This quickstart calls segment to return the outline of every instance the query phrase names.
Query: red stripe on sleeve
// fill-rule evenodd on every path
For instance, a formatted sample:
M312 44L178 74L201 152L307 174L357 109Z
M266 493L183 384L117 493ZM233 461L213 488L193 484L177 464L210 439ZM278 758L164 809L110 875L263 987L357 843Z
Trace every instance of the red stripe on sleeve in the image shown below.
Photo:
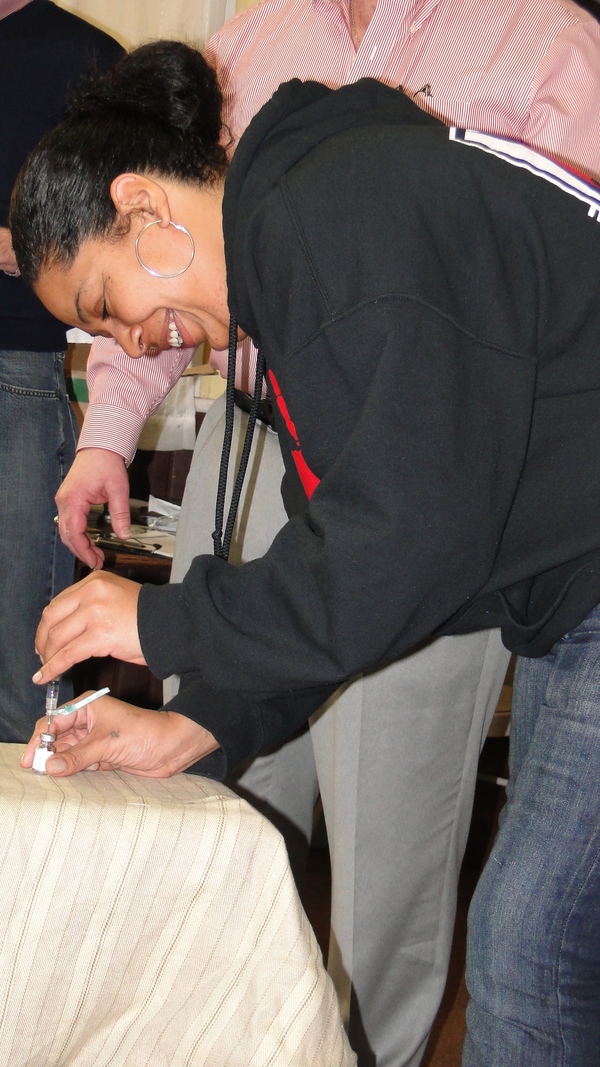
M292 450L292 456L302 484L308 499L310 500L315 490L319 484L320 480L309 467L303 455L295 426L276 378L273 372L269 369L268 374L269 380L274 392L278 408L284 420L286 428L294 440L297 447Z

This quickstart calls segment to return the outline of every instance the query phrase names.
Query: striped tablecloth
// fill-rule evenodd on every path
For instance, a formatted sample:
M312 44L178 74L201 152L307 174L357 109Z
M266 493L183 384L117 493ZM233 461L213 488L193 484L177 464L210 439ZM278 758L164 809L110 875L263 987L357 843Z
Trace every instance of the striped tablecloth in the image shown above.
M320 952L296 894L282 838L266 820L222 785L191 775L156 781L116 772L91 772L58 781L19 768L23 745L0 745L0 1060L4 1067L338 1067L352 1067L356 1062L343 1031L333 987L323 967Z

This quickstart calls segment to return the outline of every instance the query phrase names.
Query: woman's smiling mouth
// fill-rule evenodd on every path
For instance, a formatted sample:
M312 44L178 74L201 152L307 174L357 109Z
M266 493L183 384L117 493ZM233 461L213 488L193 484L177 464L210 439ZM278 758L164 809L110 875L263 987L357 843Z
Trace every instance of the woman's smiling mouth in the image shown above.
M194 347L197 343L183 326L180 320L172 309L166 309L164 323L161 333L160 343L162 348L167 349L171 348Z

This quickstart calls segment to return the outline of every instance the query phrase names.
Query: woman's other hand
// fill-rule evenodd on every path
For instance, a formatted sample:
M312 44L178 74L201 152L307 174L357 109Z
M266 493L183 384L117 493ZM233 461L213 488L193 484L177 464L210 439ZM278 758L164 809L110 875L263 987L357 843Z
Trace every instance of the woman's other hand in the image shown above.
M184 770L200 759L217 749L218 745L213 736L201 726L179 713L167 711L161 712L140 708L106 695L67 716L56 716L53 721L56 733L55 754L46 764L46 772L52 776L65 777L84 770L119 770L145 777L169 777ZM39 733L46 731L46 718L41 718L36 724L34 733L21 760L23 768L31 768Z
M34 675L33 682L42 685L58 677L76 663L93 656L111 656L127 662L144 665L145 661L139 642L137 623L137 603L141 585L108 572L98 571L60 593L45 609L36 634L35 647L45 665Z

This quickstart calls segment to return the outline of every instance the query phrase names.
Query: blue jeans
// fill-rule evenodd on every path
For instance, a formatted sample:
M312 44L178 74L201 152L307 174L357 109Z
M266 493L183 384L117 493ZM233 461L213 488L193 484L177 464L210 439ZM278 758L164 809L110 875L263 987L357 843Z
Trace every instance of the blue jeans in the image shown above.
M593 1067L600 1062L600 610L598 606L578 627L561 639L544 659L520 661L515 678L511 740L510 781L498 836L474 897L469 918L467 984L472 998L467 1011L467 1031L462 1067Z
M34 635L43 609L53 596L73 581L74 557L61 543L53 518L56 512L54 496L73 459L76 439L75 421L66 394L64 378L64 352L0 351L0 742L17 742L29 739L36 719L44 713L44 690L31 683L31 676L40 666L34 647ZM67 684L61 688L61 699L69 699L69 688Z

